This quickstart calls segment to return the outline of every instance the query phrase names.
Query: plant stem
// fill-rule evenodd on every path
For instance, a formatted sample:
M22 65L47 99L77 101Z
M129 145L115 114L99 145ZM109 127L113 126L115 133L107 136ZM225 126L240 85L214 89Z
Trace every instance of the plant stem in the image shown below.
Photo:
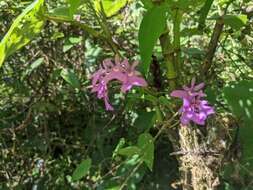
M113 40L113 38L109 27L107 23L106 16L104 11L102 2L100 2L101 12L100 10L98 14L90 0L87 2L90 8L93 12L93 14L97 20L103 31L105 35L106 39L107 42L115 54L121 57L121 56L116 43Z
M95 30L89 26L81 22L75 21L76 20L64 19L66 18L52 16L48 14L45 14L44 16L47 20L57 22L64 23L64 22L72 24L81 28L85 31L89 33L91 35L97 38L104 38L104 36L99 32Z
M168 81L169 81L169 86L171 90L175 89L176 87L176 81L177 73L175 67L173 63L173 55L172 46L170 40L169 32L162 34L159 39L160 41L161 46L163 55L165 62L165 63L167 69L167 73L166 73Z
M167 69L167 77L169 81L169 85L171 90L175 89L178 83L178 77L180 77L179 72L181 69L181 45L180 41L181 37L180 32L180 27L182 19L182 13L178 8L174 10L173 26L174 24L173 31L173 44L171 44L170 35L169 37L169 32L162 34L159 39L161 45L164 58Z
M182 14L181 10L177 8L178 9L175 9L174 17L173 22L173 40L174 60L173 60L175 67L178 79L180 77L181 65L181 41L180 43L181 35L180 27L182 20Z
M134 168L124 181L120 187L119 190L123 190L123 189L127 184L130 179L135 173L143 163L143 161L140 161Z

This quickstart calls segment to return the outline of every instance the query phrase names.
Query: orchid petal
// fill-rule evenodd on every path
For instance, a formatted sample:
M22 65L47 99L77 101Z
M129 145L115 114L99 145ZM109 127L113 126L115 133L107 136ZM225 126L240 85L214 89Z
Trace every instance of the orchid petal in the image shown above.
M192 78L191 83L191 88L193 88L195 86L196 78L194 78L196 77Z
M169 95L173 97L184 98L188 98L188 96L189 96L187 92L182 90L176 90L172 91L173 92Z
M107 111L113 111L114 109L110 104L107 96L106 98L105 96L104 100L105 106Z
M142 86L143 87L147 86L147 82L142 77L134 76L128 76L128 82L134 85L138 86Z
M103 66L106 71L107 71L111 70L114 66L114 64L113 64L111 59L105 59L103 62Z
M195 90L193 91L198 91L202 89L205 85L205 83L201 83L197 85L193 88Z
M124 93L125 93L131 89L133 85L129 83L125 83L127 84L123 84L121 87L121 92Z
M182 115L180 119L181 124L186 125L187 125L191 122L190 121L185 115Z

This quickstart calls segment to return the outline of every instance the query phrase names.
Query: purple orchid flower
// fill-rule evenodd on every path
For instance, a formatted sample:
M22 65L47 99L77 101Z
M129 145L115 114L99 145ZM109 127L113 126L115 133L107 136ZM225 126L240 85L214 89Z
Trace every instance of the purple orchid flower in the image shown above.
M183 90L174 90L171 94L171 96L181 98L183 101L183 106L180 108L179 113L181 113L181 119L180 117L181 124L186 125L187 125L192 121L197 124L200 125L205 125L205 120L207 119L208 115L214 114L215 113L214 108L208 105L208 101L204 100L201 99L207 95L202 91L204 84L205 83L201 83L197 85L195 85L195 79L192 79L190 87L185 86L184 85Z
M139 72L135 69L138 64L138 62L134 62L134 63L130 65L127 59L126 59L121 62L119 58L117 57L116 56L114 63L113 63L111 59L105 59L103 62L102 67L92 75L92 92L97 93L97 97L100 99L104 99L106 110L113 110L113 108L110 104L109 102L108 91L107 85L110 81L115 80L119 81L121 84L121 93L125 93L130 90L133 86L139 86L143 87L148 85L144 78L141 77Z

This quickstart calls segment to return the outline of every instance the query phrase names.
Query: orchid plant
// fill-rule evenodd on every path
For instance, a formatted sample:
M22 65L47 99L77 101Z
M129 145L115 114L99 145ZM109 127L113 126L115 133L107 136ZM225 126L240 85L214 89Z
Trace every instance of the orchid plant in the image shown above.
M48 10L51 6L44 0L36 0L20 14L0 43L0 66L9 57L28 43L42 31L47 22L55 23L59 22L82 29L91 41L98 41L105 50L107 54L114 58L104 59L100 65L93 64L91 69L98 68L92 75L84 74L88 76L76 76L75 73L64 68L60 74L64 81L71 85L75 92L81 93L87 89L91 91L98 99L104 101L103 114L112 119L105 125L104 130L117 117L110 96L113 82L119 84L121 93L126 94L134 88L145 88L144 92L137 92L137 97L134 101L138 103L139 97L143 98L145 103L139 108L143 112L149 114L155 112L154 117L143 119L149 121L136 139L127 141L123 136L110 154L113 161L123 160L124 155L128 161L135 164L133 169L121 184L109 189L128 189L128 183L131 176L144 164L152 171L153 167L156 142L163 131L173 148L172 156L178 161L181 187L185 190L193 189L195 190L216 189L219 184L219 172L223 167L223 162L230 146L230 126L227 127L229 122L222 122L215 101L210 105L204 91L205 84L209 84L213 78L218 76L214 62L217 50L223 51L229 37L238 35L238 42L234 43L229 50L218 56L222 60L227 53L234 50L234 46L240 42L244 44L251 40L249 31L252 25L247 25L248 19L252 18L252 6L241 10L241 4L245 4L250 1L239 1L240 9L230 9L229 5L238 3L234 1L219 1L207 0L203 1L189 0L157 0L121 1L95 0L77 1L67 0L64 7ZM232 106L231 113L240 117L246 115L243 119L247 122L252 116L252 111L248 108L253 105L251 96L247 96L245 102L240 99L236 109ZM126 8L133 9L138 9L138 17L132 20L142 18L141 22L133 21L123 24L128 30L132 37L119 40L124 34L125 28L113 31L132 16L114 17ZM79 180L86 175L91 167L92 160L88 158L68 181ZM128 113L123 113L132 127L134 122L138 119L140 110L132 110ZM68 51L74 44L83 43L79 38L70 38L63 52ZM96 176L88 180L99 186L104 180L100 172L96 172ZM234 62L235 57L242 62L246 60L238 53L229 57L229 64ZM33 64L28 72L23 75L27 76L43 62L44 58ZM244 86L248 93L252 93L252 82L246 81ZM79 78L86 79L90 76L91 87L79 82ZM31 120L32 108L27 109L29 118L24 121L22 126ZM232 91L236 96L242 97L230 88L221 95L227 96ZM130 61L133 55L141 57L139 61ZM56 33L52 38L60 39L63 34ZM156 87L153 78L164 84ZM227 34L223 35L224 27L230 27ZM49 66L53 61L48 58L44 60ZM100 60L104 55L95 55L95 60ZM118 172L111 171L103 176L112 175ZM84 175L80 175L80 170L86 170ZM91 101L89 92L86 101ZM226 13L232 10L237 10L232 14ZM119 167L111 164L116 171ZM233 100L229 99L231 105L235 104ZM100 182L93 182L94 179L100 179ZM202 82L197 85L196 78ZM238 108L244 109L242 115ZM209 15L213 5L213 14ZM198 57L200 59L195 62L194 57ZM35 92L41 94L41 88ZM252 150L248 158L252 159ZM189 86L184 81L191 81ZM49 95L44 99L49 102ZM207 41L202 45L203 38ZM200 36L197 41L194 36ZM220 131L226 125L226 130ZM134 7L127 7L132 3ZM237 88L244 88L237 84ZM176 97L182 100L177 102ZM252 67L248 63L247 68ZM253 163L249 164L253 169ZM41 56L45 57L44 51ZM111 24L116 20L115 25ZM195 49L197 43L199 47ZM123 55L127 58L122 59Z

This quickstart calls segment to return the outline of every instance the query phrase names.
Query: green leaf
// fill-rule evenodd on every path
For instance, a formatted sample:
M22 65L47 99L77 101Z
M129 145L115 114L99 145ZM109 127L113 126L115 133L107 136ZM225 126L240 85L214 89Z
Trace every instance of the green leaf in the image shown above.
M224 95L224 97L231 108L234 114L238 117L242 119L248 124L249 124L253 127L252 123L251 122L253 118L253 80L249 81L245 80L238 82L231 82L228 87L225 87L223 91Z
M230 26L232 28L236 30L240 30L247 22L248 20L247 15L240 14L242 15L225 15L224 18L224 22L225 24Z
M149 9L153 7L153 4L151 0L141 0L143 4L146 9Z
M205 27L205 24L207 16L209 12L214 1L215 0L206 0L204 5L201 9L200 11L199 26L200 29Z
M37 68L44 62L44 58L38 58L37 60L32 63L30 67L31 68L31 72L32 71Z
M118 152L125 144L126 143L125 138L121 138L118 143L114 151L113 152L112 158L115 158L118 153Z
M66 43L65 45L64 43L63 49L64 54L65 53L71 49L74 45L70 43Z
M77 181L84 177L88 172L91 166L92 161L89 157L88 159L82 161L81 164L78 165L74 172L72 176L72 180L75 181Z
M114 187L106 188L106 190L120 190L121 187L120 186L116 186Z
M104 11L107 17L110 17L116 14L124 7L125 7L128 1L129 0L101 0L103 8ZM98 11L101 11L100 0L96 0L94 1L95 5L95 9Z
M63 32L55 31L51 38L49 39L54 40L56 40L60 38L64 38L64 36L65 36Z
M67 39L66 39L63 46L63 51L64 53L68 51L73 47L75 47L73 46L81 42L82 41L82 37L71 37Z
M73 87L76 88L80 88L80 83L78 78L74 72L73 71L73 70L66 69L62 69L61 73L60 74L63 79Z
M39 58L33 62L25 72L24 76L30 75L32 71L39 67L44 61L44 58Z
M49 14L49 16L54 18L56 19L68 21L72 21L73 19L73 17L69 14L70 10L70 8L68 7L60 7L53 9Z
M141 155L142 152L141 149L136 146L128 146L130 147L123 148L118 150L118 154L129 157L132 157L134 155Z
M70 37L69 39L70 43L75 44L77 44L81 42L82 41L82 37Z
M69 14L72 18L73 16L77 11L78 7L79 8L81 1L82 0L67 0L70 6L69 9Z
M160 35L161 35L165 28L166 20L166 6L162 5L164 6L155 6L147 11L141 23L138 36L139 40L139 44L141 59L142 61L141 68L145 75L149 70L149 68L151 61L152 52L157 41Z
M149 112L143 111L139 113L138 112L138 117L135 122L134 125L138 130L142 132L147 131L153 126L154 122L155 112Z
M240 137L244 147L243 150L243 159L242 157L243 164L246 164L246 167L251 167L249 168L253 169L253 153L252 149L253 145L253 122L252 124L253 118L253 80L249 81L245 80L238 82L231 82L228 87L225 87L223 91L224 99L226 100L232 111L242 122L239 123L243 125L240 128Z
M180 9L184 12L189 12L196 9L197 8L202 5L205 1L206 0L176 0L178 1L172 1L171 4L172 9L174 7L176 7Z
M152 136L148 133L144 133L140 135L138 139L138 147L142 150L143 156L141 158L151 171L152 171L153 167L154 157L154 140Z
M45 23L43 16L44 10L45 12L44 0L36 0L23 11L14 21L9 30L2 40L0 44L0 66L1 66L5 59L27 44L36 36L40 33Z

